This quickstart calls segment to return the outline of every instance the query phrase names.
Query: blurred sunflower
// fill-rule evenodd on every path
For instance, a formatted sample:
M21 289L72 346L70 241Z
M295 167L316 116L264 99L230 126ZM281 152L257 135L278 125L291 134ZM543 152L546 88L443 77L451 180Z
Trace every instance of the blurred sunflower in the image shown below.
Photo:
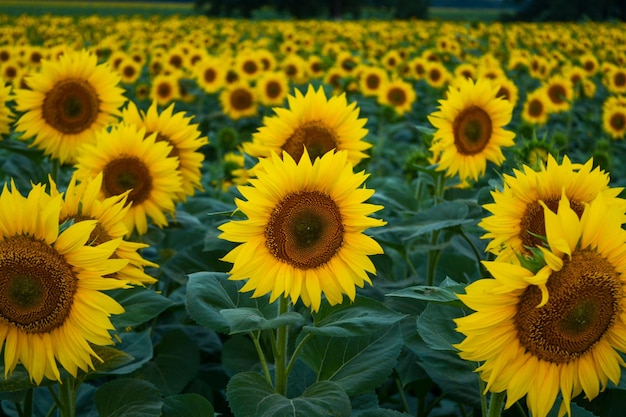
M212 56L204 59L195 66L194 67L195 79L202 90L208 94L214 93L220 90L225 84L227 69L224 68L221 60Z
M612 105L614 106L603 106L602 115L602 124L603 130L610 135L612 139L623 139L626 135L626 106Z
M482 206L493 215L484 218L478 225L487 231L481 238L491 240L488 244L486 250L509 262L515 261L518 255L524 256L530 254L529 249L542 244L541 236L545 236L544 205L556 212L562 193L567 197L573 210L580 216L586 204L601 194L608 203L626 208L626 200L617 198L622 189L609 187L609 175L597 167L593 170L593 162L591 158L584 164L573 164L566 155L560 166L552 155L548 153L546 166L541 165L539 171L535 171L531 167L524 165L522 171L514 170L514 176L503 175L504 180L503 189L492 191L491 194L494 202Z
M367 228L382 226L386 222L368 216L383 207L365 203L374 191L360 186L368 176L364 172L354 173L345 151L327 153L312 163L306 149L297 164L286 151L280 158L276 153L261 160L262 170L249 186L237 187L246 200L236 199L237 208L247 216L246 220L229 222L220 226L220 238L241 244L221 259L232 264L230 280L247 280L241 291L254 291L252 296L256 297L271 293L270 302L275 301L279 296L290 297L293 304L299 299L314 311L318 311L324 295L331 305L343 303L343 294L354 300L357 288L371 282L368 273L375 273L375 268L368 256L383 253L382 249L376 241L363 233Z
M130 57L125 57L119 64L118 69L117 69L120 75L122 83L130 85L134 84L138 80L141 75L142 65L134 60Z
M571 107L574 96L574 90L573 85L569 79L560 75L554 75L547 80L541 88L544 89L545 93L549 100L550 105L549 108L549 112L561 112L568 111Z
M359 110L354 103L348 104L345 94L327 99L322 86L316 91L310 84L305 95L296 89L293 96L288 96L289 108L275 108L276 116L265 117L262 126L252 136L252 142L244 143L244 151L251 156L258 158L270 157L272 153L282 154L285 150L294 160L299 161L305 149L312 159L319 157L332 150L347 150L349 163L355 165L368 155L363 152L373 146L361 139L368 133L364 126L367 120L358 118Z
M128 192L103 199L99 199L102 186L103 173L99 173L95 178L78 183L75 176L71 178L66 190L62 193L58 191L57 187L53 180L50 180L51 196L63 195L63 201L60 213L59 224L74 224L79 222L95 220L97 222L90 235L88 241L92 245L98 245L112 240L119 241L119 245L112 256L118 259L128 260L128 264L115 273L106 275L107 278L112 277L123 280L135 285L146 285L155 283L157 279L145 273L144 267L159 267L155 263L145 260L138 251L150 245L123 240L123 238L128 232L123 220L130 208L126 203Z
M182 182L182 192L177 194L177 199L185 202L188 196L193 196L196 190L204 190L201 182L202 174L200 170L204 159L204 154L198 151L203 146L209 143L207 137L202 137L197 124L191 123L192 117L185 117L185 112L174 113L174 103L160 113L157 108L157 104L154 100L147 112L140 112L134 102L129 102L127 108L122 111L123 121L129 124L133 124L139 128L145 128L146 137L156 133L156 142L163 141L172 147L167 157L173 157L178 159L178 169Z
M115 274L127 264L126 260L110 258L118 247L119 239L95 246L89 244L89 238L96 225L96 221L86 221L60 227L59 223L62 201L61 196L51 198L41 185L34 185L25 198L11 182L10 190L6 183L0 195L0 343L3 347L5 379L20 362L29 373L31 381L40 384L44 378L62 381L58 364L76 378L78 369L86 371L94 369L93 357L101 361L91 346L113 344L110 332L114 327L109 319L112 314L121 314L124 310L117 302L102 292L127 286L126 281L102 278L109 274Z
M268 106L283 106L288 93L289 86L289 82L285 74L279 71L268 71L260 75L256 82L255 88L256 90L258 99L261 104Z
M478 79L475 84L471 79L459 80L458 88L449 87L446 99L440 101L439 110L428 116L429 121L436 129L430 149L435 156L439 155L438 170L446 170L446 176L453 176L458 174L461 181L468 179L478 180L485 172L487 160L499 165L505 160L501 148L513 146L515 134L502 128L511 120L513 107L511 103L497 96L498 88L493 86L489 79Z
M74 163L81 144L93 143L95 132L116 121L119 109L125 101L122 88L118 87L119 77L105 65L97 65L97 57L84 50L79 51L68 51L54 61L43 60L40 72L26 78L29 89L19 89L15 91L16 109L23 113L16 123L16 131L23 132L21 139L26 140L34 138L32 145L43 150L45 154L58 159L62 163Z
M497 97L501 97L505 99L511 103L514 108L517 104L519 98L519 94L518 89L514 81L508 78L500 78L492 82L498 86L498 92L496 95Z
M359 90L363 95L376 97L380 92L380 91L389 79L389 75L385 69L377 66L360 66L358 70Z
M620 208L609 205L600 194L580 212L572 207L566 196L559 199L557 212L544 206L546 246L541 246L534 259L539 265L535 268L511 264L506 261L483 262L494 279L481 279L467 286L465 294L459 294L459 299L476 312L455 320L458 331L467 337L456 346L464 360L483 362L477 370L491 392L506 392L506 409L524 396L532 416L546 417L560 393L562 400L558 415L571 414L570 400L582 393L590 401L606 388L609 380L615 384L620 381L621 367L626 366L622 356L626 351L626 324L623 312L626 308L626 233L621 226L624 213Z
M626 67L616 65L612 65L604 76L603 81L606 87L611 93L616 94L626 94Z
M180 76L174 73L169 74L160 74L153 77L149 96L152 101L156 101L159 105L166 106L171 102L176 100L181 99L181 95L179 82Z
M430 87L437 89L442 88L449 82L452 77L450 73L442 63L435 61L428 61L425 66L425 72L423 77Z
M245 117L252 117L258 115L258 101L256 92L252 86L246 82L240 81L229 85L220 93L219 98L223 112L234 121Z
M11 85L6 85L3 79L0 77L0 135L4 135L11 132L11 125L14 119L14 115L11 109L7 104L14 99L12 93L12 89Z
M408 112L410 112L414 103L417 98L413 85L401 79L393 79L383 84L380 88L377 97L377 101L379 104L389 106L394 109L397 115L401 116Z
M178 160L174 157L169 157L172 147L164 141L157 141L157 132L145 138L145 128L140 129L133 124L121 123L108 130L99 131L96 135L96 143L83 146L77 161L75 175L80 182L95 177L102 171L103 177L99 198L103 199L123 194L130 190L126 203L131 205L123 220L128 230L126 236L129 237L135 230L141 235L147 233L149 217L158 228L169 225L166 214L174 215L176 196L184 192L178 168Z
M538 89L527 94L523 107L521 115L522 119L528 123L535 125L544 125L548 120L549 114L548 109L550 105L549 100L547 96L542 89Z

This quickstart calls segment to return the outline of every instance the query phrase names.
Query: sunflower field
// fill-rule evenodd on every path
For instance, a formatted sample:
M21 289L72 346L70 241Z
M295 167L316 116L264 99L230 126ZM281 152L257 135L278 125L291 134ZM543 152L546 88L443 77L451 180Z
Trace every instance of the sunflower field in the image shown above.
M13 417L290 416L422 417L461 416L622 416L626 401L626 207L626 24L622 22L537 23L397 20L250 20L173 15L0 15L0 368L0 414Z

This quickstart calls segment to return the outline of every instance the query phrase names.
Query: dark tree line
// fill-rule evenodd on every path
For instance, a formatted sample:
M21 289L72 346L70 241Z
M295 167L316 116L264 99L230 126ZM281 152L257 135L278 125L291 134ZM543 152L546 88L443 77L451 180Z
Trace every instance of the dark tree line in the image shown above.
M279 14L299 19L316 18L322 17L339 19L346 16L359 17L361 12L365 7L372 10L379 9L393 12L393 17L401 19L416 18L423 19L427 17L429 0L291 0L194 0L196 9L211 16L224 17L239 17L248 18L252 16L254 12L263 9L270 9Z
M595 21L620 20L626 21L626 0L512 0L512 3L519 6L518 12L510 16L505 20L532 21L577 21L587 19Z

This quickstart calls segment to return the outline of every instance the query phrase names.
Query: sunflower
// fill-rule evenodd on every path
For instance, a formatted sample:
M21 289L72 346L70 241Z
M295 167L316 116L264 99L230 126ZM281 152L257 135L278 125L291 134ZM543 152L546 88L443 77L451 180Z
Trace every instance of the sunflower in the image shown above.
M603 106L602 117L602 122L603 130L607 133L614 139L623 139L626 135L626 106L616 106Z
M375 268L368 256L382 253L382 249L376 241L362 233L366 228L382 226L386 222L367 216L383 207L365 203L374 191L360 186L368 176L364 172L354 173L346 151L327 153L312 163L306 149L297 164L286 151L280 158L276 153L261 160L262 170L255 179L250 180L251 185L237 187L247 201L236 199L237 208L247 216L246 220L229 222L220 226L220 238L241 244L224 256L223 260L232 264L230 280L248 280L240 290L244 292L254 290L253 298L271 293L270 302L275 301L279 296L290 297L293 303L300 299L315 312L319 309L323 294L331 305L341 303L345 293L351 301L355 298L356 288L371 283L368 273L375 273Z
M458 330L467 337L456 346L462 359L483 362L477 370L491 392L507 392L506 408L510 407L525 395L532 416L545 417L553 407L556 398L560 393L562 400L559 415L571 414L570 401L582 392L591 401L607 386L609 380L616 384L620 381L621 367L626 366L621 356L626 350L626 326L624 312L626 308L626 233L621 227L624 210L609 203L599 194L597 198L585 205L582 213L573 208L565 195L559 199L557 213L543 204L547 246L542 246L534 258L539 266L531 268L502 261L483 262L494 279L481 279L466 287L466 294L458 296L475 313L455 320Z
M256 92L252 86L246 82L241 81L227 85L225 89L221 92L219 98L223 112L234 121L245 117L255 117L258 113L258 104Z
M160 105L164 106L175 100L181 99L181 94L179 81L180 77L174 73L162 74L157 75L153 78L150 93L150 99L157 102Z
M447 170L446 176L455 176L458 172L461 182L469 178L476 180L484 174L488 160L499 165L505 160L501 148L513 146L515 134L502 128L511 120L513 105L502 97L497 97L498 88L493 86L489 79L478 79L475 84L470 78L458 81L458 89L450 86L446 100L440 100L439 111L433 113L427 117L436 129L430 149L434 155L440 155L437 170Z
M401 116L408 112L410 112L417 96L413 87L410 83L400 79L395 79L387 82L382 86L380 88L377 97L377 102L382 105L390 106L394 109L397 115Z
M183 192L177 194L177 200L186 201L187 196L193 196L196 190L204 190L201 181L202 175L200 170L204 159L204 154L198 151L203 146L209 143L207 137L202 137L197 124L191 123L192 117L185 117L185 112L174 113L174 103L160 113L157 108L157 103L153 101L147 112L139 112L135 104L130 101L127 107L122 113L123 121L130 124L134 124L139 127L144 127L146 137L156 132L157 136L156 141L165 141L171 148L168 156L178 158L178 170L181 176Z
M120 75L122 83L130 85L134 84L139 78L141 74L142 69L142 65L134 60L130 57L126 57L120 62L118 67L118 71Z
M508 101L512 104L514 108L517 104L519 98L519 94L518 89L514 81L508 78L502 78L492 81L494 85L498 86L498 90L497 97L502 97Z
M208 94L214 93L220 90L226 83L225 78L226 80L227 69L223 67L222 60L212 56L201 60L194 68L195 79L202 90Z
M5 377L20 363L26 368L32 381L38 384L44 379L61 380L58 364L76 378L78 369L86 371L94 368L92 358L97 356L91 345L113 345L110 333L114 328L110 321L110 315L123 313L123 307L101 291L127 287L125 280L103 279L105 275L118 273L126 264L126 260L110 258L119 245L119 238L99 245L88 244L91 233L96 226L95 220L60 226L59 222L62 200L60 196L53 198L45 192L43 185L33 185L27 196L22 196L12 182L10 188L5 184L0 197L0 342L3 346Z
M574 88L570 79L560 75L556 75L549 78L543 86L542 88L549 99L550 104L549 109L550 112L561 112L568 111L571 107L572 102L574 95Z
M20 139L26 140L34 138L33 145L43 150L45 154L58 159L62 163L74 163L80 147L83 143L93 143L94 133L114 122L125 99L122 94L123 90L117 86L119 78L107 65L97 65L97 57L83 49L82 51L68 51L54 61L42 60L41 72L26 78L30 90L22 89L16 90L16 109L24 113L16 123L16 131L24 132Z
M253 141L244 144L244 151L251 156L258 158L268 157L274 152L280 155L284 149L294 159L298 162L305 149L313 160L332 150L347 150L349 163L355 165L368 155L363 152L370 148L371 144L361 140L368 133L364 126L367 120L358 118L359 110L354 103L348 105L345 94L327 99L322 86L316 91L310 84L304 96L297 88L293 96L288 96L289 108L275 108L276 116L265 117L262 126L253 135Z
M116 273L107 276L127 281L135 285L144 285L156 283L156 279L144 273L144 267L159 267L154 263L146 260L137 252L141 249L148 248L146 244L127 241L122 239L128 232L123 220L130 208L126 203L128 192L100 200L99 196L102 185L103 174L99 173L95 178L78 183L75 176L71 178L66 190L63 194L63 203L61 208L59 224L64 224L92 220L97 222L90 235L88 242L97 245L113 240L119 241L119 245L113 254L115 258L128 260L128 264ZM49 180L51 188L50 195L54 197L60 194L53 180Z
M260 102L261 103L267 106L281 106L283 105L288 94L289 82L285 74L279 71L268 71L259 76L256 82L255 88Z
M425 72L423 77L426 81L430 87L437 89L444 87L446 84L452 77L448 70L446 68L441 62L433 61L428 61L425 66Z
M7 103L13 100L12 89L11 85L5 85L4 81L0 77L0 135L4 135L11 132L11 124L13 120L14 115L11 109Z
M542 241L538 236L545 236L545 229L543 211L540 201L555 212L562 193L566 195L573 208L580 216L585 205L602 193L605 200L622 208L626 208L626 201L618 198L621 188L609 188L609 175L597 167L593 170L593 160L589 159L585 164L573 164L566 155L560 165L551 154L547 154L547 164L538 171L524 165L521 171L514 169L514 176L503 174L504 182L502 190L496 190L491 193L494 202L482 206L492 214L482 220L478 225L488 232L481 237L485 239L491 239L486 250L508 261L516 260L516 254L529 255L528 248L540 245Z
M612 65L604 76L603 81L606 87L611 93L616 94L626 94L626 68L616 65Z
M379 93L381 89L389 81L389 75L385 69L377 66L361 66L358 70L359 90L363 95L376 97Z
M80 182L95 177L102 171L103 179L100 194L101 199L122 194L130 190L127 201L131 206L123 220L128 230L127 237L135 230L141 235L147 233L149 217L157 227L168 226L167 214L174 214L176 196L184 192L178 168L178 158L168 156L173 148L165 141L157 141L157 132L145 138L146 129L122 122L108 130L99 131L96 135L96 143L83 146L77 161L75 175Z
M542 89L538 89L527 94L523 107L521 115L522 119L528 123L535 125L544 125L548 120L549 114L548 109L550 105L549 100L547 96Z

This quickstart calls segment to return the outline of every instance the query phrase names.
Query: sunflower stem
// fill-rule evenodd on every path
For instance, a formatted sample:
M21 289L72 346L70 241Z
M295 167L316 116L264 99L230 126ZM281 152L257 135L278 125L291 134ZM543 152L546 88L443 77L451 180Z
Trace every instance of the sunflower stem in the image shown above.
M307 333L298 344L294 350L293 354L290 359L288 363L286 371L286 375L290 375L291 371L300 352L308 340L312 338L313 335L311 333Z
M272 380L265 355L262 348L260 344L259 337L255 334L253 332L249 332L249 335L252 340L254 345L262 367L264 375L267 381L271 384ZM260 337L260 331L259 334Z
M492 393L491 396L488 413L487 417L497 417L501 416L502 411L505 397L506 397L506 390L498 393Z
M482 380L483 379L479 377L477 378L478 382L480 395L481 409L481 416L483 417L487 417L488 411L488 405L485 388L486 388L486 383Z
M286 397L287 377L288 379L287 368L287 363L286 359L287 353L287 332L288 328L285 324L277 328L276 343L275 368L275 386L276 392ZM280 297L279 310L279 316L287 312L288 310L288 301L286 297Z
M75 386L73 377L69 376L59 385L59 397L60 405L59 410L61 414L61 417L75 417L75 413L76 403L75 405L76 397Z

